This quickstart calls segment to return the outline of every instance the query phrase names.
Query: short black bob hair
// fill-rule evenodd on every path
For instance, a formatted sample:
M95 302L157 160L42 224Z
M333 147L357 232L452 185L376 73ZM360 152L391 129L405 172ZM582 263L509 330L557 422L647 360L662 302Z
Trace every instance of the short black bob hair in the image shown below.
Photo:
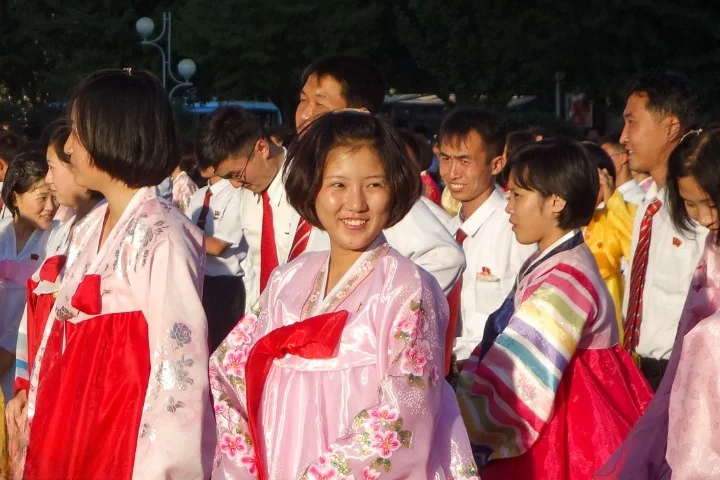
M386 228L394 225L402 219L419 199L422 193L422 186L419 167L408 156L403 143L396 131L388 121L368 113L344 110L327 113L314 121L303 136L291 145L283 172L288 201L303 218L315 227L322 228L315 207L316 198L322 184L326 159L331 150L340 147L358 148L366 145L373 149L383 163L391 195L391 214Z
M431 167L433 159L433 155L431 147L427 143L421 136L421 134L413 133L406 129L397 129L398 133L403 141L406 147L411 150L415 160L418 164L421 171L425 171Z
M174 119L167 93L155 76L145 70L121 69L95 71L80 82L73 90L67 111L69 123L73 125L80 140L97 168L133 188L158 185L173 172L179 161L178 144Z
M512 174L518 187L523 189L537 191L543 198L554 194L566 201L566 205L558 217L558 227L565 229L581 228L589 223L595 211L599 184L597 168L581 144L573 140L562 137L554 137L526 145L517 150L508 164L507 179Z
M704 92L699 86L681 74L666 70L654 70L643 75L630 87L630 94L646 95L648 100L646 109L660 118L670 115L676 116L680 123L680 137L684 134L690 126L697 124L700 120L704 107Z
M714 123L702 129L690 130L671 153L668 163L668 172L666 180L668 207L673 224L678 232L682 232L690 237L694 235L696 228L685 207L684 201L679 192L678 180L684 177L692 176L703 190L707 193L716 209L720 204L720 124ZM720 235L714 239L716 243L720 241Z
M310 76L315 75L319 80L329 76L339 83L341 90L341 94L348 108L365 108L374 114L380 113L385 98L386 84L383 74L375 64L361 56L338 54L323 57L306 67L301 76L301 85L305 85Z
M240 107L234 106L223 106L215 110L203 120L199 128L196 149L196 159L199 166L203 170L210 167L216 168L229 157L244 154L249 155L252 148L257 140L266 138L266 133L260 120L256 115Z
M451 111L443 121L439 129L438 138L440 144L448 142L456 144L466 140L473 130L480 136L485 146L488 164L493 159L503 154L507 135L506 123L501 116L489 110L475 107L471 108L461 108Z
M3 182L1 195L3 201L14 217L18 215L18 209L14 203L14 195L28 193L39 181L43 181L48 171L47 160L44 153L35 151L30 151L18 155L11 161L4 182Z

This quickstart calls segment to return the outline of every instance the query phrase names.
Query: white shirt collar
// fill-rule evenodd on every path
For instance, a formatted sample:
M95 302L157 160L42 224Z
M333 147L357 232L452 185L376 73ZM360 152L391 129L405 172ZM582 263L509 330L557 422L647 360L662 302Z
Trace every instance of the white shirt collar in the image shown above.
M468 218L463 223L460 216L462 208L458 214L458 219L462 222L460 227L467 235L471 236L475 235L480 228L496 209L505 204L505 199L503 195L494 188L492 192L486 201Z

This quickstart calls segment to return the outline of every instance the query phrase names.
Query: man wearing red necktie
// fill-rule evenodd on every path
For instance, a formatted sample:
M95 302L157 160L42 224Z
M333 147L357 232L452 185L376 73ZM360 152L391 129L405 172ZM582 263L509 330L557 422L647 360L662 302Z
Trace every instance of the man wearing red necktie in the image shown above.
M666 207L665 182L670 154L689 129L697 122L702 106L701 96L697 88L686 78L670 72L654 72L645 75L633 86L624 112L625 124L620 140L627 150L630 169L650 173L653 183L636 215L632 239L629 280L626 284L624 299L625 348L638 355L640 367L653 389L657 388L664 374L672 348L680 317L695 267L704 248L707 229L697 225L694 232L685 233L676 231Z
M322 250L330 248L326 233L310 227L286 202L282 172L286 151L270 141L258 118L238 107L222 107L206 118L198 143L198 160L201 168L212 167L217 175L245 188L240 216L249 251L244 263L247 306L252 307L266 286L272 269L293 259L307 250ZM298 135L314 120L325 113L346 108L354 108L378 114L384 101L385 83L382 75L375 65L360 57L336 55L318 60L306 69L301 79L303 84L296 116ZM402 221L384 232L390 245L434 275L445 291L450 290L464 268L464 255L452 236L423 203L419 201Z

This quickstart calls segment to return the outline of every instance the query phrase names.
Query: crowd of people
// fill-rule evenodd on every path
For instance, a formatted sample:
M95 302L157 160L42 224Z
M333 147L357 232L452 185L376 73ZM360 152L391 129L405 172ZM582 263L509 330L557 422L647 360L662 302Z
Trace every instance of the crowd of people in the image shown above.
M644 74L630 90L621 133L588 143L528 130L509 132L502 116L483 108L457 108L446 114L433 145L391 124L380 113L386 89L382 73L367 59L335 54L315 61L304 70L292 141L276 138L252 112L223 105L202 120L194 145L180 143L166 92L151 73L130 69L95 71L72 89L66 116L47 127L42 144L24 145L10 131L0 135L0 369L6 428L0 431L0 477L22 479L486 479L720 479L720 448L715 431L720 418L720 319L717 315L718 207L720 200L720 130L704 120L702 94L690 80L669 71ZM438 176L427 173L435 157Z

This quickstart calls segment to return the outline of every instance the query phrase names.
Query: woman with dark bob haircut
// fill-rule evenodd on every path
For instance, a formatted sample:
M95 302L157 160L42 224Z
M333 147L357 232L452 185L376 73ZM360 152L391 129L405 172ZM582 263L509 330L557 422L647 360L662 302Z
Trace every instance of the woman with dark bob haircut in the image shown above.
M346 476L375 478L390 471L392 478L477 478L467 437L451 387L442 379L448 306L437 280L386 244L382 229L400 220L422 193L418 169L407 157L402 141L389 123L365 112L341 110L317 118L291 149L285 173L289 201L307 221L329 233L331 251L306 253L274 271L260 300L259 313L246 315L210 359L220 457L213 478L278 480Z
M522 147L513 155L508 174L510 195L507 211L518 241L525 244L538 243L538 252L529 258L519 275L515 286L501 307L489 317L482 342L475 350L460 374L457 395L482 479L568 479L590 478L620 444L651 398L650 388L628 353L619 345L615 308L591 252L585 244L580 228L588 223L594 212L598 189L597 167L580 143L565 138L552 138Z
M720 454L716 447L717 430L712 427L720 421L718 410L718 379L720 375L720 301L720 244L718 240L718 206L720 202L720 128L715 124L708 127L689 131L670 155L666 183L670 214L678 231L693 232L692 222L696 222L709 229L704 251L693 277L666 372L646 413L635 426L625 442L599 474L599 478L627 479L648 478L668 480L672 478L719 478Z
M107 202L91 210L76 227L69 245L61 283L31 372L28 404L29 440L24 468L26 478L195 478L208 478L211 468L214 440L207 371L208 365L207 324L199 293L204 272L203 235L171 204L157 198L154 186L173 170L178 160L175 129L166 92L149 72L126 69L98 71L88 76L75 89L67 108L71 131L63 150L69 157L76 185L103 194ZM58 277L47 271L47 283Z

